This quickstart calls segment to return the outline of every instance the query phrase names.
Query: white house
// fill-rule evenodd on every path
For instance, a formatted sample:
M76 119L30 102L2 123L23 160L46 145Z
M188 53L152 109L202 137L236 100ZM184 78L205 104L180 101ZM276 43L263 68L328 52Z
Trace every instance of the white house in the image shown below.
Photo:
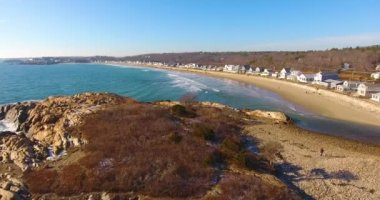
M375 72L371 74L371 78L376 80L379 79L380 79L380 72Z
M270 75L274 78L277 78L279 73L278 72L274 72Z
M239 65L225 65L223 71L225 72L234 73L238 73L239 69Z
M380 64L378 64L375 69L376 71L380 71Z
M270 76L272 74L272 70L264 69L262 73L261 72L260 76Z
M280 72L278 77L281 79L285 79L289 74L290 76L290 70L291 72L290 68L283 68Z
M264 67L256 67L254 73L254 74L259 75L264 71Z
M363 83L359 84L357 91L357 94L360 96L370 96L371 94L378 93L380 92L380 85L378 84L368 84Z
M338 85L343 85L343 81L329 79L324 81L328 83L330 88L332 89L336 89Z
M344 87L343 84L342 85L338 85L336 88L337 91L342 92L346 91L348 89Z
M254 72L252 68L248 68L250 69L245 73L248 74L253 74L253 72Z
M351 90L356 91L358 87L361 83L362 82L356 81L344 81L343 83L343 87L348 90Z
M314 74L304 74L302 73L297 76L297 81L302 83L306 83L311 82L314 80Z
M299 80L297 79L298 75L299 75L303 72L296 70L291 70L290 73L286 78L288 80L295 81Z
M337 73L335 72L323 72L321 71L316 74L315 74L313 82L313 84L320 84L326 80L330 79L333 80L339 80L339 77ZM324 83L323 85L325 85Z
M376 93L372 94L371 100L375 101L380 102L380 93Z
M352 66L348 63L343 63L342 68L343 72L345 70L349 70L351 67Z

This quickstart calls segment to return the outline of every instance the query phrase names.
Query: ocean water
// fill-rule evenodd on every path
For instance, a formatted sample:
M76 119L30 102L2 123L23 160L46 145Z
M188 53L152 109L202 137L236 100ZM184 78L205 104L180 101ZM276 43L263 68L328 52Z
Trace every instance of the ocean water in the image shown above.
M259 88L252 85L226 79L222 79L187 73L139 67L127 67L96 64L62 64L45 66L33 65L12 65L0 62L0 104L4 104L32 100L39 100L54 95L70 95L83 92L110 92L131 97L140 101L177 100L186 93L195 93L199 100L217 102L237 108L261 109L284 112L294 119L295 123L302 128L327 134L358 140L365 142L380 144L380 127L357 124L325 118L285 100L279 95ZM0 130L4 129L4 123L0 123Z

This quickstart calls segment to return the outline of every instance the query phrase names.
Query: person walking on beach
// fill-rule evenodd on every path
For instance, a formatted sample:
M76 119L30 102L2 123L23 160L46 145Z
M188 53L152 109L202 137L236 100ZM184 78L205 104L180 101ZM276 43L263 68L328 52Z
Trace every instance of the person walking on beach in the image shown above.
M324 149L322 147L320 150L320 156L323 156L324 152Z

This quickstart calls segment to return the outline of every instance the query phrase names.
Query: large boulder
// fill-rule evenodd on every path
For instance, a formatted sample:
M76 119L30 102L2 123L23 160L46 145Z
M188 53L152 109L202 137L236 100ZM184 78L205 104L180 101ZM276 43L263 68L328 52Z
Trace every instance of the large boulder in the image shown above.
M9 175L5 174L0 174L0 199L3 200L11 200L9 199L16 200L22 200L27 199L29 198L29 194L27 190L27 188L22 182L15 178L14 178Z
M273 120L277 123L287 123L291 121L291 120L288 116L281 112L264 111L260 110L245 110L244 112L249 116L250 116L267 119L272 120Z
M19 167L23 170L28 170L31 166L35 165L39 158L46 157L46 149L36 143L29 140L25 135L12 132L2 132L0 135L0 148L1 146L0 161L3 163L13 163Z

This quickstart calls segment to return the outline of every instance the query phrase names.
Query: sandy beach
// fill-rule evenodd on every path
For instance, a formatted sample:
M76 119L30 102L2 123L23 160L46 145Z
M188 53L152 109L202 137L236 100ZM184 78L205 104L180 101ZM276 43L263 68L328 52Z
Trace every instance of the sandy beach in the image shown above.
M211 76L219 78L224 78L238 81L251 84L278 94L285 99L302 107L308 110L326 117L346 121L371 125L380 126L380 105L373 104L371 107L361 105L344 101L343 99L349 99L351 98L340 94L333 94L334 97L321 90L317 91L315 88L282 80L275 79L256 76L250 76L242 74L238 74L210 71L203 71L191 69L167 68L160 68L161 69L174 70ZM132 64L116 63L106 63L112 65L130 66ZM155 67L153 66L148 66L144 65L143 67ZM366 104L371 104L366 102L362 102Z
M259 125L248 126L245 130L248 134L257 139L262 143L273 141L279 142L283 147L282 158L278 158L276 163L283 174L281 179L302 195L304 199L380 199L380 185L378 181L380 178L380 169L378 166L380 162L380 148L377 146L373 146L336 137L317 134L292 126L276 124L257 124ZM320 154L320 148L324 148L324 152L322 156Z

